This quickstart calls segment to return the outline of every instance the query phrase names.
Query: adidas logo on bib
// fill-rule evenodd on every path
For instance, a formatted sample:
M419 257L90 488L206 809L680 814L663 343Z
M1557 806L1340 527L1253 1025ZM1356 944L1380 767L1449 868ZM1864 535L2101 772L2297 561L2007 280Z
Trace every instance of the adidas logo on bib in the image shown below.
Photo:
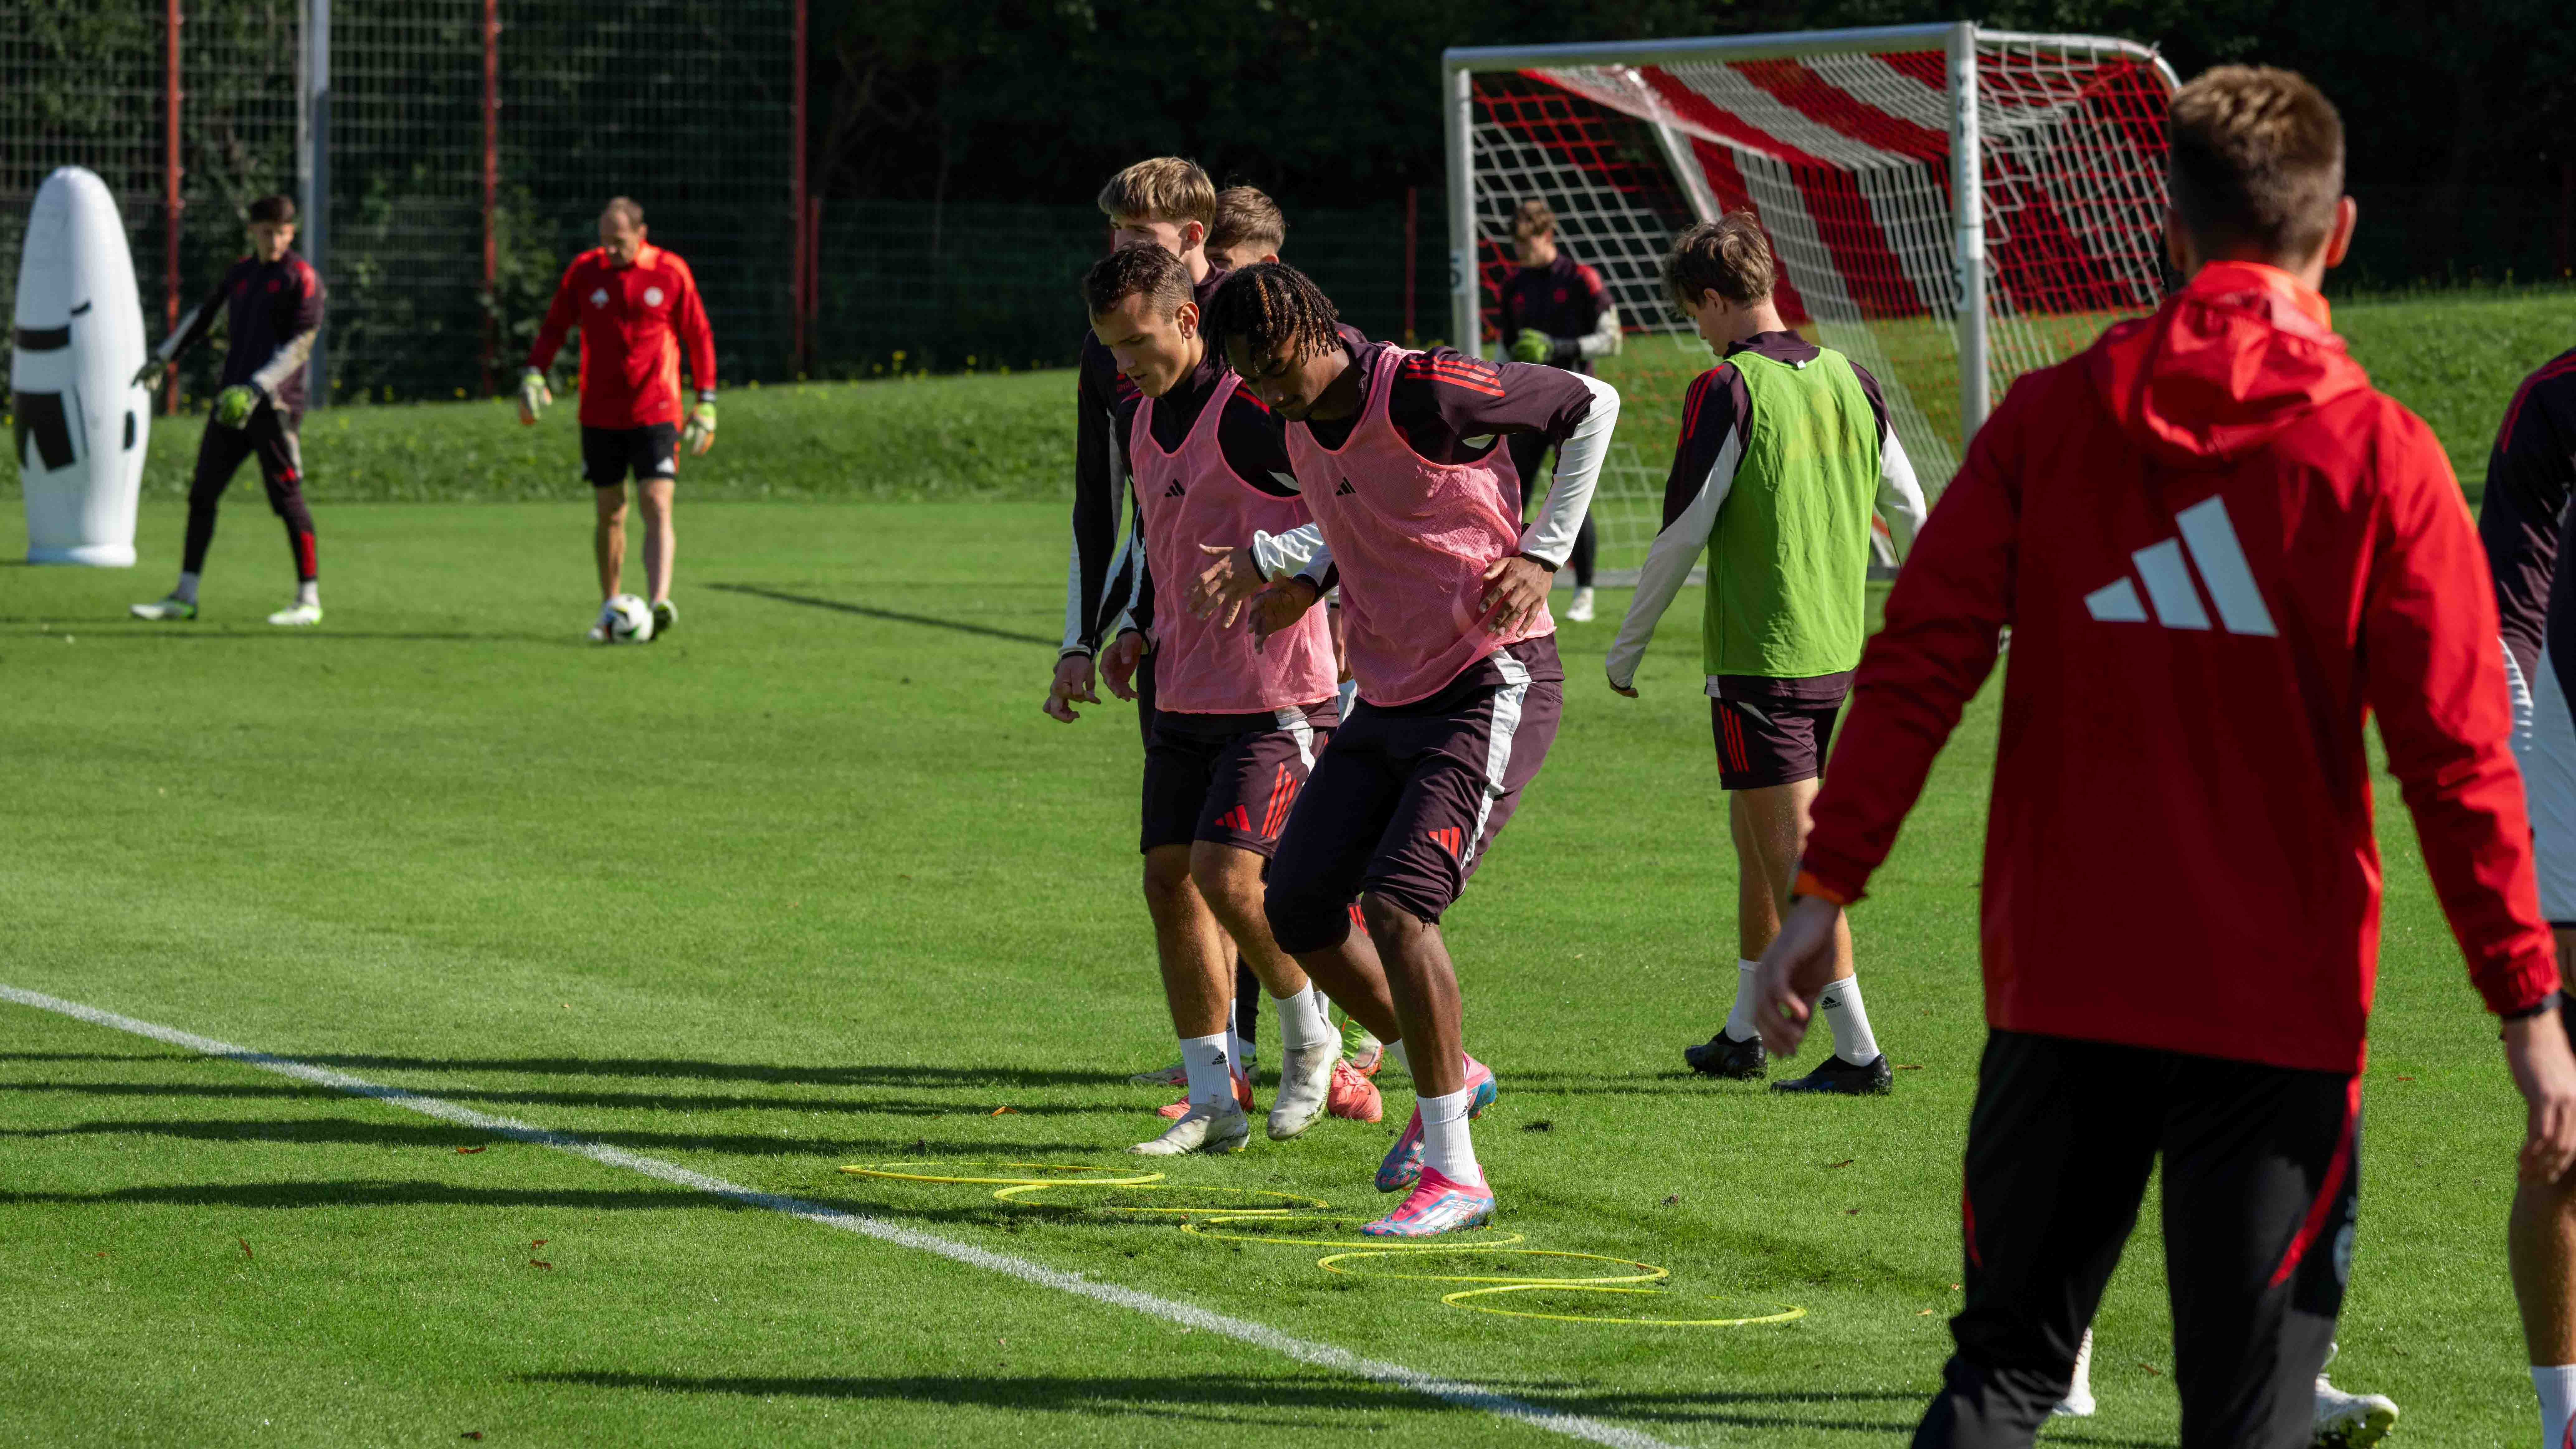
M1356 491L1348 479L1343 479L1335 491L1335 497L1354 495Z
M2226 633L2274 638L2279 633L2255 582L2221 497L2213 496L2178 513L2180 535L2132 552L2131 558L2145 597L2127 576L2085 595L2084 604L2093 620L2114 623L2156 623L2168 629L2207 631L2212 624L2200 598L2204 587ZM2201 587L2193 582L2196 566Z
M1184 485L1176 479L1169 484L1163 495L1167 498L1179 498L1184 496L1185 492Z

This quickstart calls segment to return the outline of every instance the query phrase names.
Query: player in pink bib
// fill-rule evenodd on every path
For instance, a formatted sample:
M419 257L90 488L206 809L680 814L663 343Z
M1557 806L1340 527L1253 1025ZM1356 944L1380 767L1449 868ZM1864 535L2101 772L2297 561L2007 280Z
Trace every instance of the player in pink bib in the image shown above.
M1376 1087L1341 1060L1340 1036L1304 971L1273 941L1261 903L1266 864L1318 752L1337 724L1336 671L1330 637L1320 611L1259 639L1227 618L1201 618L1153 596L1155 578L1187 578L1200 566L1199 539L1296 529L1308 523L1275 419L1207 349L1186 264L1160 247L1117 250L1094 266L1083 282L1095 334L1133 387L1115 415L1145 559L1134 603L1118 623L1101 674L1123 698L1150 648L1157 694L1148 733L1140 847L1166 997L1180 1042L1189 1097L1169 1130L1133 1150L1146 1155L1239 1150L1249 1138L1250 1080L1226 1037L1235 984L1226 937L1274 1001L1286 1050L1267 1130L1274 1140L1298 1136L1329 1110L1372 1122L1381 1115Z
M1412 1190L1400 1207L1361 1231L1380 1236L1423 1236L1483 1224L1495 1208L1466 1126L1496 1095L1493 1074L1463 1051L1458 983L1438 923L1511 815L1553 738L1563 686L1545 594L1585 515L1618 413L1618 393L1595 378L1556 369L1350 341L1337 331L1337 311L1307 277L1281 264L1258 264L1232 274L1210 303L1209 327L1247 387L1285 421L1288 451L1323 547L1253 603L1255 635L1301 626L1338 573L1348 658L1360 695L1291 812L1271 865L1264 907L1275 939L1408 1067L1418 1091L1414 1119L1377 1171L1381 1191ZM1278 533L1266 530L1200 574L1192 606L1223 607L1290 565ZM1517 523L1518 479L1500 434L1537 433L1558 450L1557 471L1537 523ZM1357 898L1369 930L1353 934L1346 907ZM1367 1019L1377 1000L1391 1002L1391 1020Z

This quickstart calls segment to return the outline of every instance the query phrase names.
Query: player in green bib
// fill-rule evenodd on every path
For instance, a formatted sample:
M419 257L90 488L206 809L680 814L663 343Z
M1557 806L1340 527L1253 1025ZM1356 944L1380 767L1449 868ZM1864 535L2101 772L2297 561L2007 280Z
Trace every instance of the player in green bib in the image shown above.
M1754 970L1787 908L1830 738L1866 636L1866 580L1874 553L1872 513L1884 516L1896 550L1909 546L1926 508L1875 378L1839 353L1810 344L1788 328L1773 301L1774 261L1769 243L1752 215L1739 212L1685 231L1663 262L1666 289L1721 359L1689 387L1660 529L1606 666L1611 688L1628 697L1649 638L1704 551L1708 560L1703 650L1713 730L1739 869L1739 979L1726 1026L1684 1056L1693 1069L1725 1078L1762 1078L1768 1062L1752 1021ZM1773 1084L1775 1090L1886 1093L1893 1073L1871 1034L1845 933L1837 942L1837 979L1817 1003L1833 1031L1836 1051L1808 1076Z

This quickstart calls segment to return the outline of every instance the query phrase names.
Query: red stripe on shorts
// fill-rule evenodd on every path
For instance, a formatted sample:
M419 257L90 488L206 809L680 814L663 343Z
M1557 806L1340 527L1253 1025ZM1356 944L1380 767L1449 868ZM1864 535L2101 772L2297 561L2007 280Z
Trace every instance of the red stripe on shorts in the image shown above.
M2356 1074L2348 1084L2346 1124L2317 1193L2302 1224L2270 1280L2269 1287L2279 1287L2290 1278L2322 1229L2327 1215L2349 1169L2354 1150L2361 1086L2360 1078Z

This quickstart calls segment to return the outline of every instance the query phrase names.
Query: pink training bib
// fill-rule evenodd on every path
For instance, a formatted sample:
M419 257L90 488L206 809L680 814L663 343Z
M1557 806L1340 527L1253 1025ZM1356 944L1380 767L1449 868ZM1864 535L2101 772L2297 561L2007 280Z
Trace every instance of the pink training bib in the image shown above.
M1186 605L1187 590L1213 557L1200 552L1201 543L1249 544L1255 531L1282 532L1310 521L1304 501L1262 492L1238 476L1223 456L1219 427L1239 383L1231 371L1223 374L1179 449L1167 452L1154 441L1152 427L1154 399L1143 398L1131 421L1128 455L1156 591L1151 630L1155 647L1156 706L1161 711L1189 714L1243 714L1317 703L1336 694L1336 669L1325 609L1315 607L1256 651L1248 619L1239 617L1231 627L1192 616Z
M1519 550L1518 479L1507 449L1497 444L1481 461L1439 464L1417 454L1388 418L1388 402L1397 368L1412 352L1390 346L1381 349L1373 365L1365 411L1341 450L1324 448L1303 423L1288 427L1289 451L1305 497L1339 568L1346 658L1365 702L1392 708L1435 695L1469 666L1509 644L1555 631L1545 607L1517 629L1497 632L1482 623L1483 570Z

